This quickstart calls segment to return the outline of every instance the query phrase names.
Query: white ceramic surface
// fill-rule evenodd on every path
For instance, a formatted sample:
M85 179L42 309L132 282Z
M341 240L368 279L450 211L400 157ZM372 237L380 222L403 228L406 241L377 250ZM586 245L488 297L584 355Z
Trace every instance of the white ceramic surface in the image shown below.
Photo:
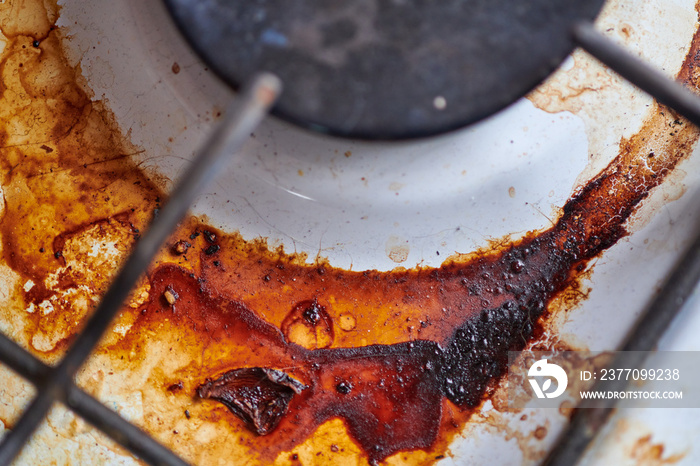
M489 240L547 227L567 198L616 154L620 139L637 131L650 100L580 53L563 65L563 80L580 75L594 90L571 100L575 112L547 113L523 99L500 114L467 129L429 140L389 144L339 140L311 134L269 118L194 208L195 213L207 215L215 226L240 231L246 238L267 237L272 245L283 244L286 250L328 257L332 264L356 270L436 265L453 252L468 252L487 245ZM153 172L173 180L186 168L193 154L233 95L191 52L176 31L160 2L128 0L85 2L65 0L59 23L67 31L72 58L79 63L96 99L106 99L123 129L144 153L136 155ZM592 349L613 349L698 228L699 213L694 201L700 187L700 156L691 157L647 200L630 225L634 233L610 249L596 262L590 282L591 297L571 313L561 329L567 337ZM672 76L679 69L697 21L692 0L641 2L619 0L611 1L597 26ZM700 422L693 411L651 410L619 413L608 434L587 459L588 464L634 463L625 449L648 432L671 453L685 453L682 464L700 464L700 452L692 444L700 435ZM514 436L483 424L474 424L452 448L459 464L519 464L537 461L523 453ZM663 345L668 349L700 349L694 336L700 325L694 309L700 306L696 299L686 307L682 323L677 323ZM558 413L530 413L529 422L519 421L519 415L507 421L512 430L526 434L539 425L549 425L547 439L531 447L542 451L552 443L564 420ZM612 432L623 417L636 426L632 430ZM408 254L390 254L398 248Z

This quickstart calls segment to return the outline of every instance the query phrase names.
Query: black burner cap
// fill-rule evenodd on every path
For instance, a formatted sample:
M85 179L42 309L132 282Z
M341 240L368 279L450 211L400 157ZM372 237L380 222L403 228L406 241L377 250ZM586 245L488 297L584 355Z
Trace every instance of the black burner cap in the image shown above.
M570 33L575 23L594 20L605 0L205 0L164 0L178 25L197 52L228 83L236 88L259 71L269 71L279 76L284 84L283 94L272 113L296 124L319 131L346 137L368 139L401 139L433 135L468 125L502 109L532 89L554 70L575 47Z

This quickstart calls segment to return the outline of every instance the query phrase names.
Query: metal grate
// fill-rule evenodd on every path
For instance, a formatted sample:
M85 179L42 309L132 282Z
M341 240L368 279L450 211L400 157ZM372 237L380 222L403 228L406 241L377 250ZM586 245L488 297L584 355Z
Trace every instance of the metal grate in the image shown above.
M47 366L0 332L0 361L36 386L38 393L10 432L0 441L0 466L7 465L16 457L54 402L59 401L137 456L151 464L186 465L182 459L75 385L73 377L97 344L139 277L185 213L196 196L213 177L229 155L242 145L278 97L281 87L279 80L271 74L261 74L245 89L227 112L224 120L194 161L192 167L173 190L170 197L147 232L139 241L82 332L61 362L55 367ZM616 46L586 23L575 27L572 32L575 42L634 84L700 126L700 99L682 86L649 67L621 48ZM629 339L637 351L652 349L679 310L700 276L700 240L680 265ZM605 422L611 410L597 413L591 410L579 410L549 461L553 464L574 464L582 454L592 438L588 423ZM674 280L679 275L685 280Z

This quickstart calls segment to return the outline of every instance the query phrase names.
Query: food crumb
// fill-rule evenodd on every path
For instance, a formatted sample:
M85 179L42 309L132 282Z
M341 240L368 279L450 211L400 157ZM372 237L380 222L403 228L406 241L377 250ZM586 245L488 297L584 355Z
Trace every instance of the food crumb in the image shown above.
M174 291L171 287L169 287L164 291L163 296L170 306L174 305L177 300L179 297L178 293Z
M203 230L202 233L204 236L206 241L213 244L214 243L217 241L216 235L212 232L208 230Z
M191 246L192 245L188 242L183 240L179 240L181 241L176 242L173 247L173 252L176 254L181 255L186 253L187 251Z
M177 391L182 390L184 386L182 381L178 381L177 383L172 384L169 386L168 386L167 390L172 392L173 391Z

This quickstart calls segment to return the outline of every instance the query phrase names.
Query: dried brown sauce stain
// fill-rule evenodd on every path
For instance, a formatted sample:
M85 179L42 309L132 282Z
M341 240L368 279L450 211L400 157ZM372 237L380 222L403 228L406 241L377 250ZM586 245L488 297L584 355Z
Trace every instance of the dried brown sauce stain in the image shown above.
M438 269L421 268L389 272L340 270L322 261L310 266L303 257L268 250L264 242L244 242L240 236L216 231L191 218L176 232L121 317L132 325L122 338L112 337L100 351L110 357L116 368L138 371L157 342L168 344L173 358L186 361L175 374L156 370L150 379L177 406L187 406L187 420L200 427L212 424L231 441L213 446L211 455L228 455L235 444L262 463L285 457L284 452L313 461L334 462L344 454L363 455L371 462L383 460L428 463L444 455L451 440L494 387L505 368L507 351L522 348L541 331L549 302L576 285L588 262L626 234L624 224L639 203L691 150L699 137L696 130L660 105L639 133L621 144L619 157L566 203L554 227L493 248L450 259ZM1 230L5 263L23 278L15 291L17 300L35 311L26 314L25 343L51 360L62 353L113 272L115 261L100 261L83 246L90 243L120 259L146 224L162 195L128 157L137 150L124 141L110 113L81 88L79 70L68 66L60 45L60 32L53 27L57 10L46 13L42 2L0 5L0 26L8 40L0 67L2 78L0 149L5 207ZM291 397L277 427L265 437L250 432L220 404L193 398L199 386L231 370L258 367L278 370L306 386ZM160 439L194 457L196 428L182 427L176 435ZM696 36L679 78L697 87L698 45ZM149 430L163 431L162 420L146 420ZM185 251L171 248L180 241L191 243ZM79 295L82 284L90 291ZM166 409L150 406L151 413Z
M665 456L665 448L663 444L659 443L652 443L652 436L650 434L638 439L632 447L630 454L631 459L635 461L638 466L656 466L677 464L684 459L687 453L674 454Z

